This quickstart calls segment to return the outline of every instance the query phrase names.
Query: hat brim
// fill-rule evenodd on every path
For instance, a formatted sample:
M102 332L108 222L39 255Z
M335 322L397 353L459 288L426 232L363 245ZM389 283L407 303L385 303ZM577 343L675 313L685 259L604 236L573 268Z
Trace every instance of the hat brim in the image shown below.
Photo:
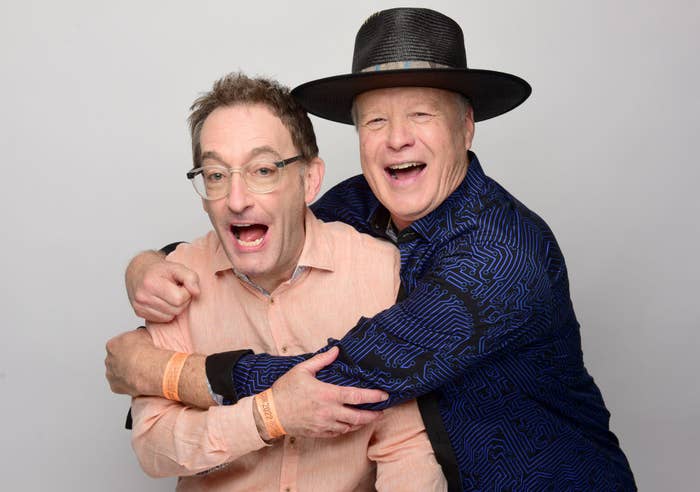
M475 121L482 121L510 111L525 101L531 92L531 87L526 81L512 74L486 70L438 68L439 69L409 69L366 72L329 77L307 82L293 89L292 94L308 112L325 119L348 124L353 124L351 113L353 99L361 93L377 89L396 87L428 87L442 89L463 94L470 99L473 108Z

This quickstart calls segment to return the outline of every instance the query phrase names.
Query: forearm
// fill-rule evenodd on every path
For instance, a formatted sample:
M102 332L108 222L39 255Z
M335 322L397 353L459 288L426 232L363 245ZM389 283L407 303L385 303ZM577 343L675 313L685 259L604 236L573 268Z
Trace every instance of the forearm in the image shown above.
M136 396L163 396L163 379L167 365L175 351L168 348L155 346L148 330L140 329L123 333L107 342L106 375L114 392ZM209 392L205 370L205 356L191 353L185 361L178 383L178 391L180 400L188 405L206 409L214 403Z
M178 381L177 387L179 400L184 404L195 408L206 409L217 404L213 399L208 387L205 366L206 356L199 354L189 354L183 365ZM152 361L143 360L143 364L148 368L142 372L145 382L150 392L141 394L164 397L163 388L163 381L167 365L175 351L164 349L154 348L155 355Z
M134 427L132 435L132 444L141 466L148 475L155 477L178 476L192 475L232 461L243 455L264 447L265 443L259 436L254 422L252 410L252 398L245 398L236 405L224 407L215 407L208 410L195 409L162 398L150 397L138 397L131 402L134 418Z
M180 399L184 404L202 409L206 409L217 404L212 399L207 382L205 367L206 356L199 354L191 354L186 361L181 374L178 386L179 395Z

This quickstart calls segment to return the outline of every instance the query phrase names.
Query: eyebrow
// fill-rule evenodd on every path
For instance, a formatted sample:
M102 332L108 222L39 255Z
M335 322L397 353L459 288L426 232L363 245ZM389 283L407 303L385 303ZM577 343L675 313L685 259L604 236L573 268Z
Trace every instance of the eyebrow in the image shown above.
M256 147L250 150L247 155L246 162L247 162L256 157L267 154L274 156L275 159L281 159L281 155L273 148L267 145L263 145L265 146ZM216 160L222 164L229 165L224 160L217 152L213 151L207 151L202 153L201 160L210 159Z

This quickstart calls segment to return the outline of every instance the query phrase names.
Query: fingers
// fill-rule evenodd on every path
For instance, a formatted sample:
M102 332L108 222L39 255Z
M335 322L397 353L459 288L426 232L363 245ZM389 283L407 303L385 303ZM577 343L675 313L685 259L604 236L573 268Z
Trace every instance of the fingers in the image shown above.
M155 271L146 275L141 285L135 292L133 306L137 315L153 322L169 322L186 308L194 295L199 295L199 281L196 273L177 263L163 262L156 267L163 271Z
M162 282L161 284L154 286L152 295L157 299L161 301L177 312L178 314L188 305L192 298L190 291L186 288L175 283L169 282Z
M181 264L163 260L161 256L153 252L141 254L130 263L126 275L129 298L137 315L150 321L159 322L166 322L170 321L184 310L192 299L200 294L199 280L197 274Z
M338 401L347 405L356 405L372 403L377 403L385 401L388 399L388 394L384 391L373 389L366 389L350 387L342 387L338 386Z
M165 271L160 274L155 273L144 278L142 287L137 290L136 301L146 302L153 299L159 299L171 306L177 308L181 308L187 305L192 297L190 291L178 280L182 275L182 270L192 273L184 267L178 264L164 262L165 267Z
M312 437L329 438L334 438L340 435L346 434L361 429L364 425L350 425L343 423L337 423L332 430L321 431Z
M161 300L153 300L150 304L156 307L150 307L149 305L136 302L133 307L136 315L149 321L159 323L164 323L172 321L179 312L179 309L173 307Z
M346 433L350 432L351 426L340 422L333 425L332 428L323 431L318 434L317 437L328 438L333 438Z
M200 295L199 281L197 273L181 265L177 265L179 268L173 270L173 279L184 287L192 297L196 297Z
M347 432L351 428L356 429L373 422L380 418L382 415L382 411L374 411L357 409L349 407L339 407L336 411L334 416L337 422L348 426Z
M320 353L309 359L297 365L296 367L304 370L310 374L315 375L320 370L333 362L336 358L339 352L338 347L332 347L330 350Z

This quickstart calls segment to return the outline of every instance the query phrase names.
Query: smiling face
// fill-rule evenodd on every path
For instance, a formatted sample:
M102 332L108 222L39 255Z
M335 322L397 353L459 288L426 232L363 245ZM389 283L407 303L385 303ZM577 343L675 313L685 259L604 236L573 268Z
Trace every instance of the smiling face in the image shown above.
M300 162L288 165L277 188L266 194L257 194L249 191L239 172L232 175L229 196L213 201L204 200L203 204L227 255L235 269L249 277L253 282L271 292L282 282L290 278L296 266L305 241L304 220L306 205L316 197L323 175L323 162L316 157L306 164ZM261 161L276 162L298 154L287 128L266 106L259 104L249 105L239 104L217 108L205 120L200 133L201 165L223 165L237 169L249 163Z
M360 94L355 100L356 121L360 142L360 151L363 173L375 195L389 211L395 225L400 230L434 210L457 188L465 176L468 164L467 151L470 147L474 130L472 109L461 104L457 94L439 89L407 87L375 90Z

